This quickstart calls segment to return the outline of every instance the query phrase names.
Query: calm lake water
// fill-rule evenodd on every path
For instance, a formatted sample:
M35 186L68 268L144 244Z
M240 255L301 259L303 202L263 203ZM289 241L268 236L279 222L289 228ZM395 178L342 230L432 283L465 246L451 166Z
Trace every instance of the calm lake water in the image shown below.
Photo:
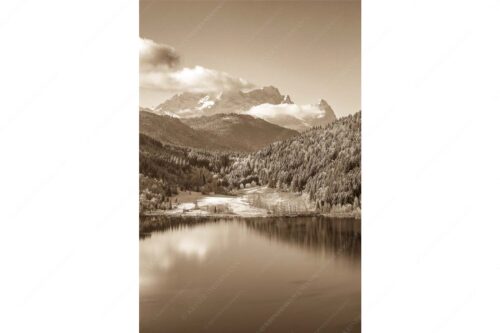
M309 217L305 218L222 219L217 221L190 223L177 220L164 230L150 233L140 241L140 332L147 332L315 332L361 332L361 228L358 220Z

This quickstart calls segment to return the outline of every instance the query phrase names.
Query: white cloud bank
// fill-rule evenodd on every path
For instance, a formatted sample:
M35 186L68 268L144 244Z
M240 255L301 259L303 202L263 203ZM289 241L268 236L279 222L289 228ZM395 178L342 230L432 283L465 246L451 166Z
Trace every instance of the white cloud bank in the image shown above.
M151 40L141 38L140 55L140 87L145 88L161 90L171 93L193 92L196 93L215 93L223 91L230 91L254 88L254 85L243 79L233 77L226 73L196 65L194 68L187 68L177 69L180 58L174 48L164 44L159 44Z
M276 105L270 104L262 104L253 107L245 113L257 117L277 118L280 117L288 117L288 116L297 118L301 120L304 120L324 117L325 111L321 109L319 105L307 104L308 105L286 104L280 104Z
M254 87L249 82L240 78L235 78L224 72L217 71L212 69L208 69L201 66L196 66L193 68L185 68L175 71L149 71L140 73L141 88L150 88L162 90L173 93L187 92L200 93L215 93L223 91L229 91L247 89Z
M319 105L309 104L305 105L289 104L281 104L277 105L269 104L262 104L253 107L244 113L263 119L271 123L299 131L302 131L315 125L319 121L325 117L325 112Z

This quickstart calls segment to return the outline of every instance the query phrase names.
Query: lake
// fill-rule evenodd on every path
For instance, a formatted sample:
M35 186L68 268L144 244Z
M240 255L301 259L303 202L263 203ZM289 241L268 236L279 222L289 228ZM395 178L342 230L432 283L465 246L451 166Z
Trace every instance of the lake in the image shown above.
M316 332L361 332L361 221L351 219L336 219L321 217L273 218L192 220L174 219L160 230L141 235L140 246L140 332L146 332Z

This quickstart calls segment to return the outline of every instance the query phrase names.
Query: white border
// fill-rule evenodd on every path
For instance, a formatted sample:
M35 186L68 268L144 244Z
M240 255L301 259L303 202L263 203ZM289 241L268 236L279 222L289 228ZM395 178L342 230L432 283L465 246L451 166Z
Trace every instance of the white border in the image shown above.
M2 1L0 7L0 37L1 41L0 80L1 101L0 122L1 169L0 174L1 229L0 234L0 332L138 332L138 326L138 148L138 2L134 0L36 1Z
M497 208L499 181L498 145L500 93L500 50L498 40L500 3L493 1L367 1L363 2L362 92L363 236L362 246L363 278L362 298L363 332L499 332L498 301L500 297L499 222Z

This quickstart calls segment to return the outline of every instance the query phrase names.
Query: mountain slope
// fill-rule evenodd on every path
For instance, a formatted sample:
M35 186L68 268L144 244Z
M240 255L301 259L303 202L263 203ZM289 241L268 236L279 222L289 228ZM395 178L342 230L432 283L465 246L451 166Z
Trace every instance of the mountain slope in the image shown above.
M360 206L361 182L361 113L359 112L354 115L347 116L323 128L314 128L304 132L299 135L271 145L234 163L224 177L234 189L256 180L259 184L295 192L305 192L309 194L310 199L315 201L319 207L339 205L347 205Z
M196 131L180 121L181 120L168 116L162 116L152 113L144 111L140 111L140 133L144 134L164 144L183 146L205 149L218 150L227 150L228 147L217 142L217 140L210 135Z
M182 119L183 122L199 132L211 136L216 137L218 142L224 142L225 145L229 146L235 150L248 152L260 149L276 141L280 141L289 138L298 134L298 132L275 125L261 119L247 115L233 114L219 114L211 116L205 116L194 118Z
M218 186L218 180L213 177L214 173L229 166L232 162L230 154L225 153L201 151L195 149L164 144L142 133L139 136L139 161L140 183L140 212L147 210L164 209L168 207L167 198L176 193L178 188L182 190L188 190L214 192L224 191L223 187Z

